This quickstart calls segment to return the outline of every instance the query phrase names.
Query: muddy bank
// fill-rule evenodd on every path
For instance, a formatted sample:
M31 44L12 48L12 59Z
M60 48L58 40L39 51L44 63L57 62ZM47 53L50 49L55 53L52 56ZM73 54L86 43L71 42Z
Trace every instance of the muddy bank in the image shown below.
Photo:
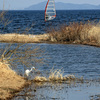
M16 72L14 72L14 71L10 69L8 65L1 62L0 63L0 100L8 100L13 97L16 93L22 90L22 88L23 88L27 85L30 83L28 82L22 77L16 74Z

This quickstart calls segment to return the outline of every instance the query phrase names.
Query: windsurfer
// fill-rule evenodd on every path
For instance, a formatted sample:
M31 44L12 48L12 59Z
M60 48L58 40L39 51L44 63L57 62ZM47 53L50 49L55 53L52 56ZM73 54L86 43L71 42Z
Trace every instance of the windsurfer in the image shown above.
M56 17L56 13L54 0L48 0L48 1L45 8L45 21L52 20Z
M46 19L48 19L49 15L47 13L46 15Z
M52 16L50 16L47 14L46 13L46 18L47 20L51 20L52 18Z

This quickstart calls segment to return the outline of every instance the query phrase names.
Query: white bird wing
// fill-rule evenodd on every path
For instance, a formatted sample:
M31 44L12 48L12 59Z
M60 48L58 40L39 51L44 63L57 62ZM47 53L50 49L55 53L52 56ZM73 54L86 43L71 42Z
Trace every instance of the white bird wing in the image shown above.
M27 76L29 75L30 71L28 70L26 70L25 73Z

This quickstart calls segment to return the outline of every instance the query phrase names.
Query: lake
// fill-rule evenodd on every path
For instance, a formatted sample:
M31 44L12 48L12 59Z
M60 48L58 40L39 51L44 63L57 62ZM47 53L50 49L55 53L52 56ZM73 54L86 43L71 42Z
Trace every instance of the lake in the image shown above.
M34 83L28 87L25 88L14 98L11 100L100 100L100 52L100 48L95 47L91 46L82 45L64 44L45 44L47 43L36 44L32 43L34 44L28 44L26 45L31 45L31 47L38 46L43 49L44 49L46 54L42 57L47 58L48 58L46 64L44 64L40 66L35 66L42 74L42 76L48 77L50 70L53 66L55 70L56 69L60 69L64 70L63 75L72 74L79 78L79 77L83 77L84 81L83 82L79 82L75 81L70 83L66 81L61 83L57 82L51 83L53 82L36 83L32 82ZM42 34L47 32L51 27L55 28L60 26L63 24L67 24L67 25L71 22L78 22L82 21L84 23L88 21L88 20L92 21L96 23L99 22L100 16L100 10L66 10L62 11L57 11L57 17L53 20L49 22L45 22L44 19L44 11L7 11L5 18L9 18L9 21L11 21L11 23L5 27L4 26L3 24L0 24L0 33L21 33L25 32L26 27L27 28L32 28L26 33L29 34ZM0 43L0 47L4 46L4 47L8 44L4 43ZM20 66L19 69L14 69L17 70L23 70L23 66ZM23 73L24 75L24 70Z
M60 10L62 11L58 10L57 12L57 16L54 20L47 22L44 21L44 11L36 11L32 10L34 11L6 11L5 18L5 19L9 20L10 23L4 27L4 25L0 24L0 33L22 33L24 32L25 34L25 29L27 28L31 28L30 31L27 32L27 34L42 34L47 32L47 30L53 27L53 28L61 26L63 24L67 24L67 25L71 22L87 22L88 20L91 21L95 22L99 22L100 16L100 10Z

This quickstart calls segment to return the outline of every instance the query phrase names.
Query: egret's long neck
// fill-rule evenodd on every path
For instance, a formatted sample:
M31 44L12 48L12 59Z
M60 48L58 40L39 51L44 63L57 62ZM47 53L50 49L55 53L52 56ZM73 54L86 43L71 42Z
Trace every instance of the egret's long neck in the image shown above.
M31 68L30 72L34 69L32 68Z

